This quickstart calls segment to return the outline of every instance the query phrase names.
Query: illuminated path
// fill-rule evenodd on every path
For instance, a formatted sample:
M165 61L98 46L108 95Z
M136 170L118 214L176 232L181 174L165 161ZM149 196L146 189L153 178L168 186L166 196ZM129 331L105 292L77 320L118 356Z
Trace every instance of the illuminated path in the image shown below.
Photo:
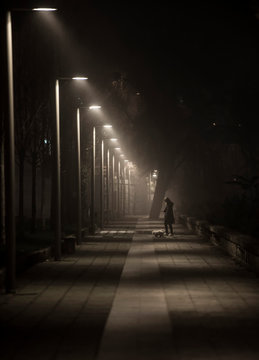
M98 359L147 359L169 359L172 352L171 347L171 329L166 300L160 276L159 265L151 235L144 235L136 234L126 260L120 282L106 327Z
M40 264L28 270L19 278L17 296L0 294L0 338L1 360L142 360L201 360L254 360L259 358L259 280L252 274L239 266L219 249L186 230L181 225L176 225L176 236L172 238L154 239L150 234L152 229L162 225L155 222L148 222L143 219L138 224L118 222L96 237L88 238L77 250L75 254L66 257L60 262L51 261Z
M213 246L176 225L176 234L175 238L155 239L150 235L136 234L129 252L110 314L108 319L99 353L98 360L141 359L157 360L172 359L199 359L250 360L259 358L259 282L254 276L238 266L227 256Z

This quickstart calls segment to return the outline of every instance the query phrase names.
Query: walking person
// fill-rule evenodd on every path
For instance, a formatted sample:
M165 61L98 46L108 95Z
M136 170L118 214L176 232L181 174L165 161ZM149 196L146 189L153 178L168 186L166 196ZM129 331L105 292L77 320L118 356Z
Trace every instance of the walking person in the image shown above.
M173 210L174 203L167 197L164 200L166 204L166 206L164 210L164 223L166 235L169 235L168 228L169 227L171 237L172 235L173 237L173 225L175 222L175 220Z

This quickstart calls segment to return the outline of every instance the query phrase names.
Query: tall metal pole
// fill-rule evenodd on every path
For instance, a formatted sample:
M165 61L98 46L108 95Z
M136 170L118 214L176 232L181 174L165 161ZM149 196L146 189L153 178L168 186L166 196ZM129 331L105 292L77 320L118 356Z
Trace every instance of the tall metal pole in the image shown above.
M60 174L60 112L59 89L59 81L57 78L55 86L56 116L54 140L55 141L54 146L54 160L55 164L54 169L54 184L55 208L55 237L54 256L56 261L61 260L61 197Z
M104 141L102 138L101 143L101 148L100 165L100 227L102 230L103 226L103 213L104 215L103 206L103 194L104 196L103 187L104 183L103 178L103 174L104 156Z
M94 126L93 125L92 142L92 162L91 181L91 197L90 216L90 233L93 234L95 233L95 153L96 131Z
M125 184L125 162L123 159L122 172L121 188L122 194L122 214L124 218L125 215L125 197L126 199L125 193L126 189Z
M115 164L115 156L113 153L112 158L112 166L111 183L111 216L113 220L114 218L114 209L115 205L114 196L114 180Z
M121 199L120 192L120 160L118 160L117 165L117 191L118 189L117 193L118 209L118 217L120 217L120 207L121 209L120 204Z
M77 243L81 245L81 238L82 218L82 214L81 193L81 155L80 148L81 150L80 141L80 110L81 109L77 108L77 115L76 128L77 132L76 136L77 142L77 189Z
M148 212L150 212L151 202L151 178L152 174L153 173L149 172L149 178L148 182L149 180L148 189L148 201L149 199L148 204Z
M106 188L107 198L107 204L106 202L107 208L107 222L109 222L110 216L110 152L108 147L107 148L106 168L106 174L107 184Z
M125 161L124 175L124 179L125 195L125 214L128 214L129 213L128 209L129 211L128 198L128 161Z
M12 41L12 23L11 12L8 10L6 17L6 30L7 52L8 89L8 122L6 122L6 135L5 139L6 143L6 238L7 256L6 279L6 291L9 293L15 293L16 289L16 235L15 212L15 155L14 132L14 105L13 82L13 64Z
M131 212L131 192L130 185L131 187L130 183L131 181L130 167L128 164L128 213L130 216Z

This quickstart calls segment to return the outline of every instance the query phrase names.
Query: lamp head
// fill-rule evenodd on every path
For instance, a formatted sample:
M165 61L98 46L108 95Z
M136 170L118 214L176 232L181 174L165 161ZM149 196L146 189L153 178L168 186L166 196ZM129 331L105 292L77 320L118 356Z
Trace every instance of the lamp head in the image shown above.
M88 109L92 110L101 109L101 106L99 105L93 105L88 107L90 108Z
M78 81L83 80L88 80L88 78L86 77L81 76L83 77L80 76L75 76L77 77L72 77L73 80L80 80Z
M45 12L50 12L57 11L57 8L33 8L32 11Z

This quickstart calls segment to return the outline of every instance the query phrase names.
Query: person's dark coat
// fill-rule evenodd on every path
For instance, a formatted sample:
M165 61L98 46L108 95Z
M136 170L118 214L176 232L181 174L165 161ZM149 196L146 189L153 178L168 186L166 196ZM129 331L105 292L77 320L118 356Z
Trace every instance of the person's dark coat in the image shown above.
M174 203L169 199L168 198L164 201L166 202L166 206L164 210L165 216L164 214L164 219L167 224L171 224L175 223L174 215L173 211L173 207Z

